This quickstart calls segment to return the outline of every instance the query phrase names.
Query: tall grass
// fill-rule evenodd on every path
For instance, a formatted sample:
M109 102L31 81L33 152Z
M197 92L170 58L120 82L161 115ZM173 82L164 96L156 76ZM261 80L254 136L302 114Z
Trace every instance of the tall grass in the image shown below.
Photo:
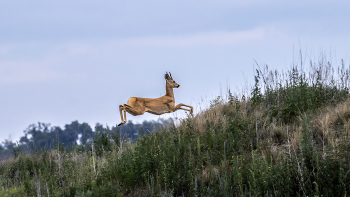
M183 119L179 124L164 128L150 135L143 135L134 143L109 130L99 132L96 139L77 147L63 148L57 143L55 150L41 151L31 155L19 153L15 157L0 163L0 195L7 196L346 196L350 191L350 132L349 68L345 67L344 62L337 70L328 62L321 60L316 64L311 62L307 73L302 66L293 66L286 72L271 71L266 67L256 70L255 83L251 90L251 95L241 97L233 95L229 91L228 100L223 100L221 96L212 101L209 108L200 112L196 116Z

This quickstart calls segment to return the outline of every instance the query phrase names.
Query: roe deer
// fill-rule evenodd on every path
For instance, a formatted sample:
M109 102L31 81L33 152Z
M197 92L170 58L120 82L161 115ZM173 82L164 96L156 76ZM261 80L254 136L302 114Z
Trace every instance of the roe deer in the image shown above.
M121 122L118 126L125 124L127 122L126 113L127 112L134 116L142 115L146 112L157 115L161 115L161 114L174 112L180 109L184 110L189 111L193 117L193 107L188 105L183 104L181 103L175 106L175 100L173 90L173 88L178 88L180 85L175 82L172 77L170 71L168 75L167 71L165 75L166 85L166 94L161 97L153 99L149 98L131 97L128 99L127 104L119 105L120 114L121 118ZM187 107L191 109L182 108L182 106ZM123 115L123 109L124 111L124 118Z

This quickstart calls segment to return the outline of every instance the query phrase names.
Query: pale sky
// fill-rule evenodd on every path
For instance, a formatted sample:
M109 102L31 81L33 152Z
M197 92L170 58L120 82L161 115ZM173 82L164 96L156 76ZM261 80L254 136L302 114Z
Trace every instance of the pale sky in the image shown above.
M300 47L307 58L317 60L321 53L326 54L335 64L342 59L349 65L350 39L350 1L328 1L314 0L304 1L250 0L246 1L212 0L190 1L192 0L146 1L137 0L129 1L108 0L104 1L70 0L50 1L23 0L9 1L0 0L0 143L11 135L14 141L19 139L23 132L30 124L42 122L61 127L76 120L89 123L92 127L98 122L105 125L113 126L120 122L118 106L125 103L130 96L155 98L165 94L164 72L170 71L173 77L182 87L174 90L176 102L193 105L197 111L229 87L234 90L243 88L245 81L252 84L254 73L254 59L261 65L267 64L272 68L287 69L295 60ZM127 115L128 119L137 122L159 118L159 116L149 114L137 117ZM161 117L183 117L187 114L182 111Z

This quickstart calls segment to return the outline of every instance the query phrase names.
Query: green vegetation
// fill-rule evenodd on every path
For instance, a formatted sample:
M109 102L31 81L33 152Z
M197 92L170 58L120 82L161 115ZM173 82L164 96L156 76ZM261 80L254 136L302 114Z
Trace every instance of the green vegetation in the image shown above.
M209 108L191 117L181 120L179 124L161 128L149 135L145 135L145 130L141 130L141 135L136 142L126 139L112 129L105 128L96 133L96 138L75 146L63 147L57 142L54 150L43 150L27 155L22 153L17 149L15 157L0 162L0 194L4 196L347 196L350 191L350 110L349 85L350 68L345 68L343 63L336 73L329 62L321 61L316 64L312 63L307 73L301 67L294 66L286 72L269 71L267 67L257 70L255 82L250 95L241 96L233 95L229 90L227 100L219 97L211 102Z

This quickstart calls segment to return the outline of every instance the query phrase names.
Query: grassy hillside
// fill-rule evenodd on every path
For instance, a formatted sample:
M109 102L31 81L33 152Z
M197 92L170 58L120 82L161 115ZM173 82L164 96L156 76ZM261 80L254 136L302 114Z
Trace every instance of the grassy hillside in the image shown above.
M229 90L227 98L219 97L212 101L209 108L183 120L178 124L141 137L134 143L126 140L112 131L107 130L98 134L95 142L64 149L57 141L55 150L43 150L31 155L26 155L15 149L15 157L0 163L0 196L7 196L323 196L346 196L350 191L350 112L349 83L350 70L343 65L336 69L328 62L322 60L316 63L311 62L308 73L300 67L294 66L286 72L271 71L266 67L256 71L255 84L251 89L251 94L242 96L233 95Z

